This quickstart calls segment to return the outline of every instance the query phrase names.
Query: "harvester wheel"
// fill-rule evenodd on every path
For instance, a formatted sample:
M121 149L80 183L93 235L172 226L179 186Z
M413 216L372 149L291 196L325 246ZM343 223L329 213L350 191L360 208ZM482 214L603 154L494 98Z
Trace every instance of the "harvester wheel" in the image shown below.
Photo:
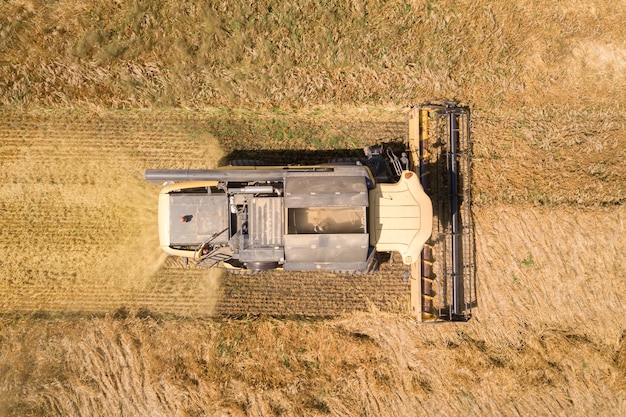
M271 270L277 268L278 266L278 262L264 262L259 261L255 262L247 262L245 265L247 269L253 273Z

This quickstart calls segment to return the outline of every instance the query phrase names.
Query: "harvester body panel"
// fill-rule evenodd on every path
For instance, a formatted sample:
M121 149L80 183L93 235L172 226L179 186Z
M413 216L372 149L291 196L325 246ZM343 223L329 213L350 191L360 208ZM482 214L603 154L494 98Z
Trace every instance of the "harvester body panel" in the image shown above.
M411 172L405 171L398 182L390 184L386 183L378 184L370 194L370 219L371 231L370 238L372 243L379 252L398 252L401 256L404 264L409 265L418 260L423 245L430 236L432 229L432 205L430 199L423 190L419 182L418 176Z
M189 171L147 171L146 179L168 179L159 196L159 227L161 248L169 254L204 261L214 261L215 265L226 262L229 269L237 268L264 267L271 265L289 270L322 270L366 272L374 249L370 244L368 218L369 194L373 184L369 170L361 165L329 167L278 167L259 169L226 169L195 171L190 176ZM217 250L221 258L203 257ZM263 173L268 180L259 180L259 172Z

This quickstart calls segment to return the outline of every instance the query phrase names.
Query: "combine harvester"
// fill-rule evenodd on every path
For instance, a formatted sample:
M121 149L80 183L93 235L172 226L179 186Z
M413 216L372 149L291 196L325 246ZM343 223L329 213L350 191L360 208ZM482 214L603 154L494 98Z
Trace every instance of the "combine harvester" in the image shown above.
M406 143L410 150L412 161L416 161L414 169L419 173L422 186L433 202L433 228L431 237L424 245L419 263L411 264L411 307L418 320L425 321L437 320L454 321L467 321L471 316L471 310L475 300L475 246L474 229L471 211L471 153L469 108L458 106L456 102L446 102L440 105L424 104L410 109L407 124L408 128Z
M389 146L366 147L363 157L341 158L326 163L306 166L294 165L268 166L257 160L233 161L229 166L211 170L147 170L144 179L162 186L159 196L159 235L161 248L167 253L204 268L220 267L231 273L250 274L279 268L294 271L326 270L341 273L375 273L379 268L379 253L398 252L406 266L405 279L410 280L411 296L410 311L420 321L465 321L470 318L474 295L474 237L471 213L470 186L470 110L451 101L440 104L425 104L411 108L408 114L406 139L402 146L401 158Z

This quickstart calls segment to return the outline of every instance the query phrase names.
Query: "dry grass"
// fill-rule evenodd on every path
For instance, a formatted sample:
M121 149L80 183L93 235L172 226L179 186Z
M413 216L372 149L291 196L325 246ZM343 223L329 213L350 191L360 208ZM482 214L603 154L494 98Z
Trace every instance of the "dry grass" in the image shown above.
M626 155L625 2L534 1L490 3L484 1L294 2L113 2L7 1L0 3L0 387L0 415L161 415L268 416L291 415L626 415L626 245L626 181L622 164ZM250 318L236 320L205 318L225 307L221 299L255 293L262 302L297 303L296 291L281 299L271 285L259 292L263 282L224 281L218 276L174 268L172 260L164 260L156 246L156 189L141 180L143 168L210 167L224 154L241 149L321 150L351 148L403 136L401 106L434 97L454 97L471 106L473 114L475 220L477 224L478 309L469 324L418 326L403 315L385 312L393 288L381 276L347 287L369 302L370 312L349 312L329 320ZM318 286L300 290L331 304L347 296L340 291L327 299ZM385 285L369 300L365 286ZM271 282L302 285L306 278Z
M330 321L248 320L192 321L170 320L161 322L148 318L74 320L2 319L2 355L15 355L10 366L3 369L2 388L6 415L238 415L265 416L288 415L409 415L418 412L436 416L453 414L492 415L618 415L624 411L625 374L624 364L625 343L603 342L573 327L550 326L540 320L526 323L512 331L496 321L475 321L467 325L418 327L409 320L378 314L354 314L347 318Z
M181 106L186 107L295 107L335 104L409 104L433 97L456 97L467 103L492 110L501 106L541 107L565 102L623 104L626 87L622 74L626 59L623 43L626 8L622 2L533 1L493 4L479 1L409 2L394 1L376 5L360 1L303 1L298 3L229 1L189 2L168 1L112 3L94 0L80 3L69 1L50 2L4 1L0 10L2 62L0 68L1 91L0 100L3 104L73 105L77 103L113 107Z
M538 205L573 204L578 206L622 204L626 200L625 173L620 162L626 158L626 121L622 108L599 108L588 106L575 109L567 103L539 108L515 110L501 109L489 112L477 111L473 119L473 136L475 201L480 204L496 201L511 203L531 202Z

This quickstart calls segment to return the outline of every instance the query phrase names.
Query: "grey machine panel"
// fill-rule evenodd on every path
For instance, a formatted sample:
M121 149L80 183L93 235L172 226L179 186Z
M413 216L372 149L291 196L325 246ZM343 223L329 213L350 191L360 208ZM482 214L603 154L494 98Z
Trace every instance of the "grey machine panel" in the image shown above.
M361 176L289 176L285 181L285 206L291 208L314 207L345 207L368 206L368 192L365 177Z
M228 200L226 195L194 194L170 194L170 241L172 245L198 245L208 240L228 227L229 212L228 207ZM219 244L228 242L229 233L223 233L213 241ZM182 222L179 220L185 216L189 221Z
M239 251L239 258L242 262L255 261L281 261L284 259L283 240L283 201L282 197L253 197L250 202L249 217L248 221L249 227L249 236L246 247Z
M283 242L283 199L280 197L253 197L250 205L249 220L250 246L255 247L267 247L282 246Z
M284 266L285 270L313 270L317 269L332 270L361 270L366 267L369 247L369 234L302 234L298 235L285 235L286 258Z

